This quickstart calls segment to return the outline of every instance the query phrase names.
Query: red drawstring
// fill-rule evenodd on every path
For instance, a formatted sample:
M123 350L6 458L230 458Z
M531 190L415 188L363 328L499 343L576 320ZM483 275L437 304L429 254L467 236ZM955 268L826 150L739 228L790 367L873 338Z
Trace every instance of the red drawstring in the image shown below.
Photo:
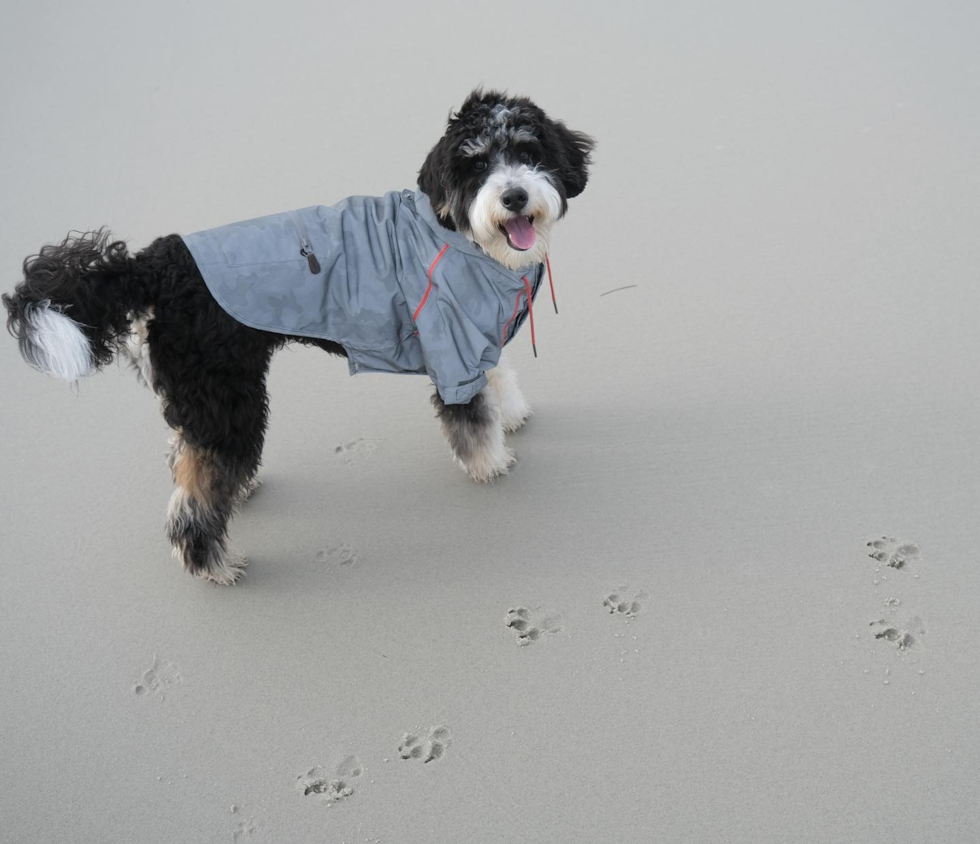
M546 264L551 295L555 312L558 315L558 310L555 295L550 262L550 257L546 254Z
M522 280L525 286L525 292L528 308L528 313L530 325L532 348L535 358L537 358L536 339L533 312L533 298L531 284L526 276L522 276ZM557 304L555 296L550 260L546 254L546 264L552 300L556 315L558 312ZM515 307L515 317L517 312Z
M523 277L525 285L531 334L532 348L535 358L537 358L536 341L533 312L533 299L531 285L526 276Z

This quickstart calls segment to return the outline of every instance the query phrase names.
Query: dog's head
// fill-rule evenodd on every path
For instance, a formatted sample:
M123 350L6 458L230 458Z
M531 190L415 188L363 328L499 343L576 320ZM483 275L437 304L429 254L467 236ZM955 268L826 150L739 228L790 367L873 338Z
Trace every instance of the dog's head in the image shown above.
M552 119L528 99L478 89L471 93L457 113L451 114L445 134L427 156L419 175L419 188L427 194L441 222L476 242L487 254L511 269L542 262L547 254L551 226L566 213L568 200L582 193L587 182L593 139Z

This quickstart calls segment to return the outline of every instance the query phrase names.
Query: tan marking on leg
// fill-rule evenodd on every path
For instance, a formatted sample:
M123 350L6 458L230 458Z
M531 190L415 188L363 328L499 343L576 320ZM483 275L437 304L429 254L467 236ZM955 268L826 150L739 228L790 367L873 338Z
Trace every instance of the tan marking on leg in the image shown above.
M174 482L203 505L210 505L216 477L216 470L212 460L207 454L191 446L184 440L178 437L175 446L173 465Z
M226 524L234 503L231 480L221 478L219 464L206 452L189 445L179 430L171 440L170 463L176 487L170 499L167 531L174 548L174 554L185 569L198 576L223 585L234 584L242 575L246 561L243 556L227 547Z

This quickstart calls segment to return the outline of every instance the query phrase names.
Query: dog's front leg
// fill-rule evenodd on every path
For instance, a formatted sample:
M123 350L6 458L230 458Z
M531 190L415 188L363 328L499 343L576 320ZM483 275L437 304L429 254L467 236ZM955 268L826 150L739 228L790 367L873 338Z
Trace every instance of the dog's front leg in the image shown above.
M502 424L505 432L512 433L520 429L532 414L531 409L527 403L518 385L516 374L509 364L506 355L502 354L495 368L487 372L488 384L489 388L496 393L499 400Z
M517 460L513 451L505 446L500 398L493 389L486 387L467 404L446 404L436 392L432 399L444 434L449 442L455 461L475 480L482 483L491 482L499 476L507 473Z

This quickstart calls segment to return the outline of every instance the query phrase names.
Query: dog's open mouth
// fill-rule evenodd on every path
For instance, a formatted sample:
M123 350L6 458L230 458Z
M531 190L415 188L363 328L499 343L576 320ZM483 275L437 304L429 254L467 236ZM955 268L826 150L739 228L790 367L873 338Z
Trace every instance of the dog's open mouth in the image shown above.
M526 251L532 247L536 240L536 232L533 225L534 220L533 216L525 216L521 215L509 219L499 227L506 237L510 247L517 251Z

